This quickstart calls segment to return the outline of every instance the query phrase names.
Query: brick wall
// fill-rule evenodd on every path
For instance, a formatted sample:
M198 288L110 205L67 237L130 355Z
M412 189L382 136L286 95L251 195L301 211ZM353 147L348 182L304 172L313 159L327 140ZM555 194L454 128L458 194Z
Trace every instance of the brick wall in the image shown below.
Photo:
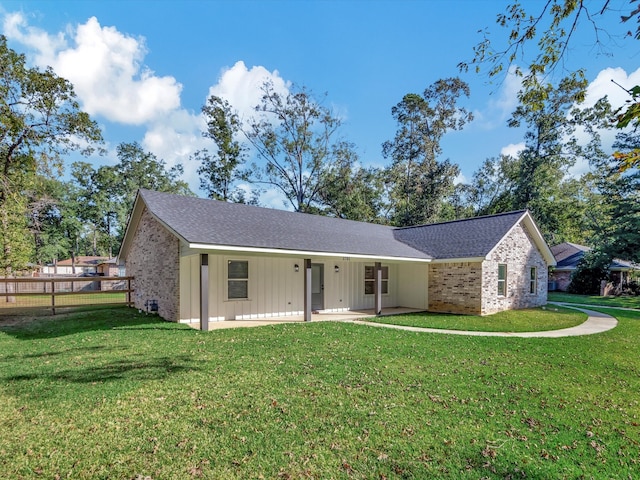
M168 321L179 321L179 240L150 215L145 207L142 214L129 251L125 261L127 275L135 277L132 283L134 306L139 309L146 310L145 302L152 299L158 301L159 315Z
M526 229L519 223L512 231L494 250L489 259L483 262L482 305L482 314L490 314L509 309L526 308L547 304L547 293L548 268L541 254ZM498 264L507 264L506 292L504 296L498 295ZM530 294L530 267L536 267L537 271L536 288L536 294Z
M550 279L556 282L556 290L561 291L566 291L571 281L571 271L552 271Z
M428 310L434 312L468 314L481 314L482 280L482 263L456 262L429 265Z

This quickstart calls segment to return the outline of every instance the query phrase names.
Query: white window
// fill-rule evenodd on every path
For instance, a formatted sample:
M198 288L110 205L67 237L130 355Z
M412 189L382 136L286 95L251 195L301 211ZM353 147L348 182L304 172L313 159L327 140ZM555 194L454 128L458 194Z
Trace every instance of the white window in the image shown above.
M248 299L248 280L249 276L248 267L248 261L244 260L228 260L228 300L239 299Z
M375 294L375 266L365 266L365 294ZM387 265L381 267L382 272L381 291L382 294L388 294L388 288L389 274Z
M530 278L529 293L532 294L536 294L537 292L537 268L535 267L530 267Z
M498 264L498 288L497 292L499 296L506 296L506 290L507 268L507 264Z

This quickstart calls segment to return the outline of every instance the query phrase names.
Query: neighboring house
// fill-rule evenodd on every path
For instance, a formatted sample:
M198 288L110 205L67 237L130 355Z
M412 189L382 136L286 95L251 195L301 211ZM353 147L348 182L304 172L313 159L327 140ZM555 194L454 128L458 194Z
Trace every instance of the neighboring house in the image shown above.
M566 291L571 281L571 276L584 256L592 248L585 246L567 242L550 247L556 261L556 265L550 274L549 283L549 290ZM611 283L617 287L622 285L628 281L629 277L629 272L638 268L638 266L626 260L614 259L609 267L611 278Z
M125 270L124 266L118 264L116 258L111 258L101 262L97 266L97 271L98 275L108 277L121 277L125 276Z
M108 257L100 256L77 256L75 259L75 268L71 258L60 261L54 264L42 267L42 273L48 275L70 275L93 274L97 274L99 271L99 265L110 260Z
M538 306L546 303L548 266L554 264L554 258L527 210L438 224L400 228L149 191L139 190L119 255L133 281L135 308L146 309L153 299L157 302L159 315L168 320L193 323L200 321L203 328L208 328L207 322L302 315L305 320L310 320L312 311L333 312L367 309L380 313L383 308L402 307L434 311L485 315L508 309Z

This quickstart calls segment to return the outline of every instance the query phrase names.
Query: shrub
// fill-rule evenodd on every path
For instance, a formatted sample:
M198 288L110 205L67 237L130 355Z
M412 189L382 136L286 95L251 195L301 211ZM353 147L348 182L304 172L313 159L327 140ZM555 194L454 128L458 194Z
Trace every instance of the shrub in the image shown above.
M609 267L611 263L611 256L600 250L595 249L585 253L583 258L572 275L567 291L571 293L587 295L598 295L600 291L601 280L609 280Z

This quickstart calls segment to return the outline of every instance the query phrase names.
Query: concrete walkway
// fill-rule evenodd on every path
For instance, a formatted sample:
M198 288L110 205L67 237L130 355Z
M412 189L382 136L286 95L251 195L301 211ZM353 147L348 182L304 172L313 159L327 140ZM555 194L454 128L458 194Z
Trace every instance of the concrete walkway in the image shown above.
M614 328L618 323L616 319L609 315L569 304L559 303L553 302L553 304L578 310L585 313L589 316L585 322L577 326L564 329L534 332L491 332L454 330L416 327L387 324L378 323L359 320L353 320L352 323L356 324L409 331L459 335L492 337L553 338L587 335L605 332Z

